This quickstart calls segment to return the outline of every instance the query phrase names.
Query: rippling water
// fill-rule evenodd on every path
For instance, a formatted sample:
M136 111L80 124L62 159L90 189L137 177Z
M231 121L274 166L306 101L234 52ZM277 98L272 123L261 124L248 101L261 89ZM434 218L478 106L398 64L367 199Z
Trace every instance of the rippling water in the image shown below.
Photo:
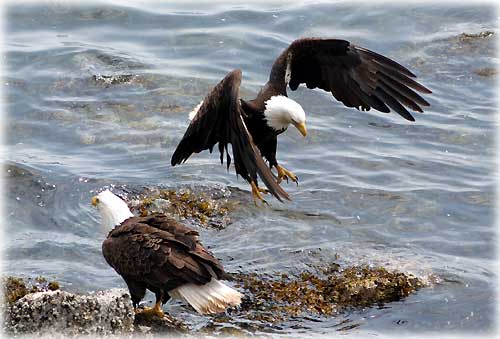
M203 242L211 246L228 270L295 271L314 260L332 261L337 253L344 262L378 264L426 277L434 274L442 281L399 302L313 321L301 317L277 332L284 333L332 333L343 320L359 326L346 333L419 333L429 331L488 333L493 329L495 316L495 233L494 224L495 176L495 77L479 75L495 67L495 46L493 37L463 39L460 34L496 30L495 9L485 6L420 5L300 4L267 3L256 5L199 4L155 2L136 7L117 4L79 6L68 2L51 2L44 5L11 5L6 8L6 33L4 90L7 115L6 151L8 187L5 200L8 213L5 271L14 275L56 277L68 290L87 291L125 285L104 261L99 247L104 237L98 226L99 218L89 203L92 192L112 183L138 189L144 186L227 185L248 191L247 184L218 164L218 155L195 155L185 166L170 167L169 160L188 123L187 114L230 69L243 69L242 97L252 98L266 80L274 58L295 38L309 36L344 38L389 56L410 68L424 85L432 89L430 109L410 123L396 115L347 109L327 94L302 88L289 94L307 109L310 135L304 140L294 129L280 137L278 159L300 176L300 186L285 185L294 202L283 204L273 201L271 209L244 205L233 216L234 222L222 231L201 229ZM176 304L168 309L194 325L204 320ZM112 83L108 76L121 76L122 83ZM248 201L246 194L240 194L242 201Z

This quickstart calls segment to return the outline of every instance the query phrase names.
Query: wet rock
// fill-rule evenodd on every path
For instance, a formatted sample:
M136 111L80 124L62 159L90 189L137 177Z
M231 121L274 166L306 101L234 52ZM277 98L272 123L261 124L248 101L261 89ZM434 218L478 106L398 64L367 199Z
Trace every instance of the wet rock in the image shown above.
M236 273L230 274L230 278L244 295L242 303L238 308L230 309L224 314L219 314L212 316L209 322L199 330L202 334L235 336L240 334L250 335L257 333L267 332L271 333L291 325L303 326L296 323L297 319L316 322L342 314L367 307L378 306L404 298L428 284L422 279L403 272L390 271L382 267L363 265L343 265L333 262L329 264L310 265L310 269L291 273L285 272L276 272L268 274L254 273ZM343 331L357 327L357 324L349 324L336 330Z
M479 76L484 77L489 77L493 76L497 74L497 70L495 68L489 67L484 67L486 68L482 68L474 70L473 73Z
M90 294L75 294L59 290L59 284L55 281L49 281L42 277L23 279L15 277L7 277L4 281L4 297L5 303L2 308L4 315L4 330L11 334L48 335L93 335L106 336L110 334L153 334L157 333L168 334L180 334L185 333L189 330L182 322L167 314L162 318L147 316L140 313L135 315L128 291L124 289L112 289Z
M347 309L367 307L400 300L426 285L423 280L412 275L400 272L391 272L382 267L371 267L366 265L341 267L337 262L332 264L310 271L302 272L295 274L277 273L273 276L254 273L247 274L239 273L232 276L238 287L242 288L246 297L241 306L240 311L244 312L250 319L274 323L283 321L291 317L309 314L323 316L331 316Z
M270 274L250 273L232 273L228 278L245 296L241 305L236 308L230 308L223 313L206 317L207 321L203 327L190 328L182 322L168 314L161 318L140 313L135 315L127 290L116 289L85 295L74 294L59 290L51 291L50 288L58 288L57 282L49 282L43 278L31 279L45 291L39 292L31 288L31 284L17 278L11 278L5 293L12 295L11 301L5 306L4 329L11 334L22 334L39 335L43 334L76 335L84 334L96 336L115 334L142 335L150 336L161 335L180 335L192 332L207 335L248 335L279 330L286 324L299 318L306 320L321 321L321 318L335 316L342 312L368 307L377 306L402 299L428 284L422 279L403 272L390 271L382 267L363 265L343 265L333 262L329 264L310 264L306 270L294 272L275 272ZM36 292L30 294L30 289Z
M466 32L443 38L420 42L408 47L407 54L413 54L414 56L409 63L410 68L414 70L418 77L429 77L440 83L470 80L478 77L483 77L488 79L496 75L494 61L497 54L496 37L496 33L490 30L470 33ZM436 72L437 68L441 71Z
M163 319L155 316L147 316L142 313L138 313L135 317L134 323L136 332L144 334L148 333L151 334L180 334L187 333L189 330L187 326L179 320L170 315L166 313L164 314Z
M37 277L33 279L29 279L25 282L23 279L15 277L10 276L4 279L3 278L4 294L4 299L8 304L13 303L30 293L32 293L58 290L60 287L58 281L53 281L49 282L46 278L42 277Z
M483 31L478 33L463 33L457 36L451 40L448 49L450 55L456 53L460 55L482 55L480 56L490 55L495 44L491 44L494 38L494 32L490 31Z
M149 188L135 196L131 197L128 203L133 213L143 216L155 213L161 213L176 216L182 219L186 219L200 226L217 229L224 229L230 222L229 213L235 208L238 202L233 200L228 200L231 193L228 189L211 189L196 191L188 188L184 188L176 190L172 189Z
M91 295L79 295L59 290L31 293L8 305L5 312L4 328L7 332L13 334L22 334L41 335L54 334L75 335L82 334L103 335L119 333L131 333L134 329L134 313L131 301L127 291L120 289L114 289L102 292Z
M493 36L495 32L491 31L481 31L483 32L476 33L470 34L472 33L463 33L458 36L458 40L462 42L469 42L480 39L489 38Z
M80 12L79 17L83 20L108 20L113 18L127 16L127 14L124 10L112 8L100 8L98 9L91 9Z
M494 42L495 38L493 31L484 31L476 33L463 33L442 39L438 39L433 41L428 45L424 47L424 50L428 50L427 54L437 55L448 58L451 57L474 56L481 57L495 55L496 51ZM421 69L434 70L432 60L420 57L413 59L412 66Z
M92 78L94 81L105 86L105 87L109 87L110 85L121 84L127 84L132 82L135 77L134 75L128 74L107 75L103 75L97 74L99 75L93 75Z

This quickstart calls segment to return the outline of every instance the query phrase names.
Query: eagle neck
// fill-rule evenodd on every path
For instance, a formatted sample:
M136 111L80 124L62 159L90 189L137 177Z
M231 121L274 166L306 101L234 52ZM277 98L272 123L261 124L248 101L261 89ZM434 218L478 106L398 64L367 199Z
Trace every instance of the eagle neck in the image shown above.
M102 225L105 230L109 232L110 231L117 226L123 223L127 219L133 216L127 205L124 202L123 205L116 206L113 208L107 208L103 209L102 218Z

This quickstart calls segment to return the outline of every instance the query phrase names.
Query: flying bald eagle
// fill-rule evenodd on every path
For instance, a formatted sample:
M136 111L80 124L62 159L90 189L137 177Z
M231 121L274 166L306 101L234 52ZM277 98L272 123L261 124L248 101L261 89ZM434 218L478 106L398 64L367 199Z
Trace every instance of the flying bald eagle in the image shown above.
M107 189L92 198L92 204L100 210L102 226L109 233L102 245L102 251L105 259L125 281L128 287L135 311L147 289L155 293L156 301L154 308L141 311L163 317L161 305L167 302L171 297L184 300L200 314L209 314L221 312L230 306L240 305L242 294L219 281L226 273L218 260L201 245L198 239L198 232L183 225L168 216L159 214L146 217L134 217L125 202Z
M268 190L279 200L290 199L288 195L279 185L283 179L289 179L297 183L299 178L290 171L279 165L276 159L277 136L285 131L290 124L294 125L303 136L307 136L305 111L298 103L287 97L287 86L295 91L301 83L311 89L318 88L329 92L346 106L365 111L372 109L387 113L393 110L409 121L415 120L405 107L423 113L421 106L429 106L428 102L414 91L431 94L430 90L413 80L416 76L406 68L386 57L343 40L333 39L305 38L295 41L287 47L275 61L271 70L269 80L260 91L255 99L248 101L239 98L239 90L242 74L238 68L225 76L190 114L191 122L171 159L172 166L185 162L191 155L207 149L211 152L217 142L222 164L225 151L228 170L232 159L228 153L228 144L231 144L236 173L241 176L250 183L254 200L263 200L261 193L268 191L258 187L257 176L261 178ZM277 177L270 171L274 166L277 171ZM264 162L262 156L269 162L269 168Z

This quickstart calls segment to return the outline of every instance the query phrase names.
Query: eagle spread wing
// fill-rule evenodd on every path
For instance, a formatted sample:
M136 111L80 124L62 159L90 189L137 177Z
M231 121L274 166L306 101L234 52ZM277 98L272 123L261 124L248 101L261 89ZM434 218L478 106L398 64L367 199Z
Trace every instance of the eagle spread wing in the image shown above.
M413 117L408 111L405 106L415 111L422 112L421 106L429 106L428 102L415 92L431 93L431 91L414 80L415 75L407 69L394 61L381 55L343 40L333 39L306 38L294 41L277 59L272 67L270 82L280 83L279 90L285 96L287 83L293 91L301 84L306 84L307 88L320 88L331 93L338 100L348 107L354 107L360 110L368 110L372 107L379 111L389 113L391 108L407 120L414 121Z
M155 215L147 217L131 217L110 232L102 246L103 254L107 262L122 276L145 282L153 286L163 287L167 285L174 288L181 284L186 283L204 284L209 282L212 277L216 279L222 278L224 271L221 263L199 243L197 232L186 227L169 217L162 215Z
M243 112L238 94L242 76L240 70L234 70L218 83L204 99L174 153L171 160L173 166L183 163L194 153L198 153L207 149L212 152L214 146L218 143L221 163L223 163L225 151L227 158L226 162L228 170L232 159L228 152L228 144L232 144L232 150L236 172L249 182L255 181L258 175L272 194L279 200L289 199L288 194L280 187L275 177L262 158L260 152L254 143L244 121Z

